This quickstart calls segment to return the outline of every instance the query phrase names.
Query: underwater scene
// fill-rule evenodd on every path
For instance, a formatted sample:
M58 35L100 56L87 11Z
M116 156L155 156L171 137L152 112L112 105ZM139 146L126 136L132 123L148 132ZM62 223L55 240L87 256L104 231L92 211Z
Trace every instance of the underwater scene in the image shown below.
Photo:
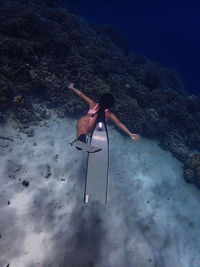
M200 45L198 12L200 5L194 1L189 4L162 0L120 1L36 0L0 0L0 267L200 267L200 95L198 79L199 50Z

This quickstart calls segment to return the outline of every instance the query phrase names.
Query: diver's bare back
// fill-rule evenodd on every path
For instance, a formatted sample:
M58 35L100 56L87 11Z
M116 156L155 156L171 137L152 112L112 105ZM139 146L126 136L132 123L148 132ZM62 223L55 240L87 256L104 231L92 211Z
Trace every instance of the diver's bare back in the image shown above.
M92 120L91 119L91 114L87 114L81 118L84 122L87 122L87 124L89 127L89 133L91 133L92 132L95 125L96 120L97 118L97 114L95 115L94 116ZM88 108L90 109L94 109L94 107L99 103L95 103L95 102ZM105 113L106 117L106 121L109 117L109 111ZM98 109L97 107L96 112L98 112L99 108Z

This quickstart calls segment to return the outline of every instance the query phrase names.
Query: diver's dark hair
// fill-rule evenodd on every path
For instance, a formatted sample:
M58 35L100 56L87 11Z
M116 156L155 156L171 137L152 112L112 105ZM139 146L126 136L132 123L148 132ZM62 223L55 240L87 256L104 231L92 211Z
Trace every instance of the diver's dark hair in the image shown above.
M98 114L98 118L97 121L103 120L104 122L105 118L105 109L109 109L110 108L114 105L115 101L114 96L112 94L108 93L104 93L101 97L99 101L100 108L99 108L98 112L90 116L95 116L93 115Z
M101 97L99 102L100 106L101 107L105 109L108 109L112 107L113 105L114 107L115 101L114 96L112 94L108 93L104 93Z

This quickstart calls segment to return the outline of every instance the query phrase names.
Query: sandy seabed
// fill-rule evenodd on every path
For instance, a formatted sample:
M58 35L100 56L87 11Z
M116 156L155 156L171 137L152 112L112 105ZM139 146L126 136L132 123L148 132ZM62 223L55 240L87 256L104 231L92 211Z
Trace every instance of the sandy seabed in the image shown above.
M34 126L34 136L30 137L14 128L11 119L0 128L0 266L19 267L140 267L200 267L200 257L200 191L193 186L186 184L183 178L183 165L168 152L162 150L156 141L144 139L136 143L127 137L118 132L114 127L109 125L110 155L108 205L92 204L84 204L83 199L87 153L75 149L68 144L75 138L75 120L68 118L59 118L51 110L51 118L45 121L41 121L39 126Z

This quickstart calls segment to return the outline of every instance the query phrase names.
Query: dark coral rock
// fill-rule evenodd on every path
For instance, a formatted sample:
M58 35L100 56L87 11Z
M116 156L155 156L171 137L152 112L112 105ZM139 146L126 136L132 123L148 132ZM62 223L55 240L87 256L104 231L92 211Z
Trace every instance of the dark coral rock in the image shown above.
M175 94L177 95L171 95L169 99L168 104L164 105L161 112L164 116L168 117L169 120L172 124L175 129L183 129L187 130L184 132L192 132L190 131L196 129L197 125L197 118L196 118L189 113L187 111L187 98L186 98L183 96L179 95Z
M28 187L29 185L29 181L23 180L22 183L25 187Z
M194 131L196 130L192 131L189 134L188 132L187 144L190 148L194 150L195 149L196 149L200 150L200 133L197 132L199 131Z
M149 63L142 66L140 65L135 65L131 66L128 70L131 76L132 75L135 79L136 81L151 90L161 88L166 88L166 83L163 70L161 66L157 64Z
M145 73L145 77L143 81L142 80L142 84L151 90L159 88L166 88L166 85L163 73L163 69L160 65L156 64L147 64L144 69Z
M187 106L187 110L190 114L194 114L200 112L200 98L196 96L192 95L194 96L190 96L188 97Z
M135 84L134 78L131 77L131 76L114 73L110 73L107 79L107 83L111 89L111 92L115 94L118 99L119 97L119 99L124 97L124 95L127 95L131 97L131 98L135 98L134 97L132 93L133 87Z
M28 137L33 137L34 135L34 129L30 128L26 128L23 130L25 134L27 134Z
M8 98L4 95L2 94L0 97L0 110L3 110L6 106L7 108L8 102ZM1 89L0 92L1 94Z
M27 101L27 99L26 99L22 101L17 105L12 106L11 111L11 115L14 120L18 121L19 125L37 125L39 121L40 118L39 117L35 112L32 107Z
M196 172L196 183L199 189L200 189L200 165L198 166L197 166L195 170Z
M166 117L160 116L160 115L157 110L153 108L150 108L145 110L145 122L143 126L143 134L144 134L149 137L151 137L160 138L166 135L166 131L167 133L170 129L170 125Z
M145 108L153 108L157 110L160 114L162 112L163 116L164 115L163 111L168 104L169 100L168 99L168 94L167 90L158 90L146 91L144 90L139 93L137 93L139 99L138 101L141 106Z
M59 6L61 2L61 0L32 0L33 2L38 3L39 3L40 6L43 2L46 6L53 8L55 8L59 7Z
M118 28L108 25L104 26L103 25L103 30L108 34L113 43L114 43L123 50L126 55L128 55L128 50L127 43L124 36L121 31Z
M49 171L51 171L51 167L48 165L47 166L46 173L44 177L47 178L49 178L51 176L51 172Z
M170 117L170 121L173 123L174 127L179 128L183 128L188 129L189 133L192 130L196 129L196 122L195 118L191 116L191 115L186 112L185 112L183 108L174 108L173 106L173 112L171 112Z
M51 116L51 112L48 110L41 110L39 113L40 117L43 119L49 119Z
M188 158L184 161L186 162L184 162L186 167L192 169L194 169L198 167L199 165L200 167L200 154L197 154L193 156L194 157Z
M145 73L144 68L139 67L141 66L134 65L132 66L130 66L128 70L129 74L132 76L133 76L137 83L142 84L143 84L143 82L145 79Z
M184 163L184 170L185 168L184 176L187 182L194 182L200 189L200 154L195 154L195 155L191 157L186 159Z
M136 56L130 56L129 60L131 65L133 64L134 65L145 65L147 63L147 59L143 56L139 55L134 55Z
M18 95L14 97L13 102L15 105L18 105L22 104L23 106L24 102L24 97L22 95Z
M102 25L104 26L96 25L91 25L91 28L96 31L96 33L102 37L104 39L106 34L116 46L117 45L127 56L129 53L127 43L125 38L123 34L120 30L120 29L110 25Z
M145 121L145 113L138 105L136 100L131 98L127 96L127 97L123 99L119 99L121 100L120 103L117 103L115 108L114 110L117 115L121 121L122 121L129 127L131 131L138 133L141 132Z
M190 169L185 169L184 172L184 178L187 183L192 183L190 184L195 183L195 175L196 177L195 171L194 171Z
M140 85L135 81L129 89L128 87L126 91L129 96L135 99L137 99L138 105L143 108L147 108L148 107L147 102L148 104L147 95L149 91L145 86Z
M9 106L10 95L9 88L9 82L7 78L3 75L0 74L0 112L4 110L5 108Z
M167 86L172 89L178 92L184 94L182 93L186 94L182 81L181 81L179 76L178 75L176 70L172 68L169 68L165 69L165 77L167 82Z
M188 156L189 152L189 148L186 146L184 138L176 132L172 132L174 131L167 133L165 137L161 140L160 144L163 149L171 151L179 160L184 161Z

